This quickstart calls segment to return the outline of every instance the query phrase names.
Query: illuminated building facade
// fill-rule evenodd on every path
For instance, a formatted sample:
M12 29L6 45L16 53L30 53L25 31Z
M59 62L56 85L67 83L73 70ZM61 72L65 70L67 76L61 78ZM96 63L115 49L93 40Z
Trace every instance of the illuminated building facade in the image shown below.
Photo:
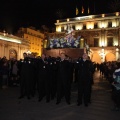
M83 39L84 43L84 47L85 45L85 43L89 46L90 50L88 54L93 62L100 63L106 61L114 61L118 60L120 56L119 55L120 36L120 14L119 12L115 12L115 13L106 14L92 15L78 17L72 18L63 19L59 20L55 23L56 27L56 32L55 34L59 36L60 35L64 35L66 30L67 30L67 26L68 24L72 26L72 27L75 31L75 37L79 35L81 36L81 38L80 43Z
M7 59L9 59L13 58L18 60L23 58L23 53L29 51L30 47L29 46L29 42L26 40L22 38L16 36L10 35L9 34L0 32L0 57L3 58L1 57L6 56Z
M41 56L42 48L42 43L44 38L44 34L42 34L39 30L35 30L35 28L31 27L29 28L20 28L18 31L17 36L21 37L29 41L30 45L30 52L35 53L37 56Z

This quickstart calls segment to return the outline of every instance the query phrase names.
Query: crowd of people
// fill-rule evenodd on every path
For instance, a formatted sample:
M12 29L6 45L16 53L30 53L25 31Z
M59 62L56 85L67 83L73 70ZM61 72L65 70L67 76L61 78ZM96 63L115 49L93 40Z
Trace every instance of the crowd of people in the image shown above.
M8 85L9 86L19 86L20 88L20 94L19 99L21 99L25 97L25 96L29 99L30 99L36 95L38 95L38 102L42 101L45 96L47 103L51 101L52 99L56 99L56 104L60 104L61 101L63 97L65 97L66 103L69 104L71 103L71 85L73 82L77 83L78 96L77 99L77 104L79 107L82 103L86 106L88 106L91 101L92 84L94 83L93 79L93 75L96 69L100 72L100 75L107 79L111 85L112 93L112 99L114 102L115 106L115 110L119 110L120 104L120 62L115 61L113 62L104 62L100 64L92 62L87 54L85 52L81 57L76 60L72 60L70 57L63 53L60 54L60 56L56 57L47 56L43 54L39 57L35 58L32 54L23 53L24 59L19 60L19 61L14 59L8 60L4 57L0 59L0 82L1 88L6 89Z
M78 88L78 105L82 104L82 100L85 100L83 101L86 107L90 101L91 92L91 86L93 78L93 65L88 56L86 53L81 57L74 61L68 56L63 53L61 53L59 57L54 58L56 57L47 56L44 54L41 55L41 57L34 58L32 54L27 55L29 54L23 53L24 59L19 60L19 61L13 59L11 60L7 60L4 56L0 61L0 66L1 84L3 89L7 87L8 85L12 86L16 85L15 86L19 85L20 89L20 95L19 99L20 99L26 96L29 100L30 99L36 95L36 92L38 92L38 98L39 103L43 98L44 97L46 97L46 102L51 102L49 101L55 98L56 98L56 104L60 103L63 97L65 97L67 105L68 104L70 104L71 96L71 85L73 82L77 82L79 87ZM75 73L75 77L73 77L74 75Z
M120 107L120 62L118 61L113 61L109 62L104 62L100 64L96 64L96 67L98 71L99 71L101 76L105 78L110 83L112 92L111 97L114 103L114 107L113 110L115 111L119 111Z
M19 85L19 67L18 69L19 65L18 67L18 61L14 59L8 60L5 56L2 58L0 58L0 88L6 89L8 86L16 85L15 86Z

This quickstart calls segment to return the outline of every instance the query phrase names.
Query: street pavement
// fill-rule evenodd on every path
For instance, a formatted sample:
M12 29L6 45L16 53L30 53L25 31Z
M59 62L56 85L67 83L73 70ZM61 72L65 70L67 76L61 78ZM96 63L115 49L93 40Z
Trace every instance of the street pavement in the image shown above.
M72 83L72 85L71 92L72 90L71 97L71 104L69 105L66 103L65 98L62 99L60 104L56 105L56 99L52 100L48 103L47 104L45 98L40 102L38 102L38 97L37 93L33 99L32 97L29 101L26 97L22 99L18 99L20 90L19 87L9 87L6 89L0 89L0 120L120 120L120 111L112 111L113 106L113 102L111 99L111 87L108 81L102 76L100 76L99 72L95 72L94 77L94 83L92 87L92 93L91 104L87 107L82 104L81 106L77 106L77 85L76 83Z

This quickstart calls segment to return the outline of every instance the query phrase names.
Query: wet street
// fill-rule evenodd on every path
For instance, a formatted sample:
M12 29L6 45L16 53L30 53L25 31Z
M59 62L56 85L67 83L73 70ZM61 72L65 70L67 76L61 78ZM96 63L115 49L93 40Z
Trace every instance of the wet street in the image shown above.
M92 87L92 92L91 105L90 103L88 107L85 107L83 103L81 106L77 106L77 92L76 83L72 83L71 103L69 106L66 102L64 98L62 100L60 104L56 105L56 99L52 100L48 103L47 104L45 98L40 102L38 102L38 98L37 93L35 97L29 100L26 97L22 99L18 99L19 95L19 87L9 87L6 89L0 89L0 120L120 120L120 111L114 111L110 110L113 108L113 102L111 99L111 89L110 85L106 79L101 76L100 76L99 72L95 72L94 77L94 84Z

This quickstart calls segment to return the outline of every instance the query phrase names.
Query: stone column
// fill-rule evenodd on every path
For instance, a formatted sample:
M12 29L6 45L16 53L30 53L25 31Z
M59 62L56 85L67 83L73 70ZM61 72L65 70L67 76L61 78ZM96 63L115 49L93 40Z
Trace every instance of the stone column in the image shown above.
M119 49L117 47L116 50L116 62L119 58L120 59L119 53Z
M18 48L17 57L18 61L20 58L20 47L18 43Z
M4 44L2 44L1 49L1 57L5 56L5 53L4 46L5 48Z
M9 54L8 45L6 43L4 46L4 55L5 55L8 60L9 58Z
M2 43L0 43L0 57L2 58L3 57L2 54Z
M83 49L84 47L84 39L82 37L80 40L80 48Z
M47 48L47 40L44 40L43 47L46 48Z
M102 28L101 33L101 45L100 43L101 46L105 46L105 32L104 28Z

